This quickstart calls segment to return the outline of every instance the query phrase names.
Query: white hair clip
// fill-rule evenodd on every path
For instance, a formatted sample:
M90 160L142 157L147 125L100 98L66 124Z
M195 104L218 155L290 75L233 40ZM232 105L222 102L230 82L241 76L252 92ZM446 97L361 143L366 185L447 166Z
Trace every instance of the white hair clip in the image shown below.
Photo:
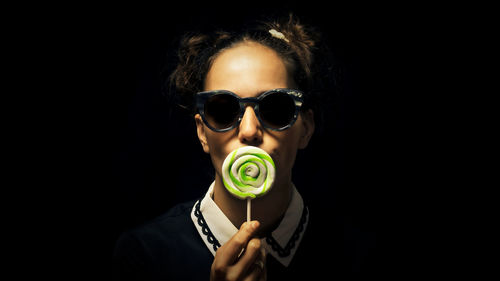
M274 29L270 29L272 30L269 30L269 32L273 37L284 40L285 41L288 43L289 41L284 35L284 34Z

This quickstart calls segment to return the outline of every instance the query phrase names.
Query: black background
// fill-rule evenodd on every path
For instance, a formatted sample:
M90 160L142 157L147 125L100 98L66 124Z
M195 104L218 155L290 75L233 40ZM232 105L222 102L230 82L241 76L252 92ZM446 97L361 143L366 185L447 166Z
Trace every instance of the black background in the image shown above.
M306 201L320 211L316 214L324 220L327 228L330 210L345 221L374 239L373 259L397 272L414 273L443 266L441 258L446 247L439 244L440 218L434 218L435 204L440 198L439 186L444 180L432 177L440 171L441 155L430 160L430 154L436 151L440 126L427 126L433 106L437 106L436 70L441 64L439 41L447 27L438 23L442 12L429 7L412 6L305 3L296 4L264 3L236 3L220 6L187 2L153 6L135 5L65 7L62 11L42 15L49 23L42 26L32 25L38 35L32 42L55 42L43 49L43 65L51 65L49 86L56 85L61 94L55 105L46 99L48 118L39 123L50 124L39 131L40 135L56 136L47 140L40 140L39 174L51 187L41 205L51 210L40 222L46 230L39 240L43 246L39 256L46 257L57 248L56 259L43 269L51 271L57 262L57 271L74 276L110 277L113 245L121 232L155 217L176 204L202 196L211 182L213 174L209 157L203 153L197 139L193 119L181 110L168 104L160 91L160 72L181 35L186 31L209 27L213 24L238 24L259 15L294 11L303 22L317 26L323 31L342 71L343 90L329 116L322 135L315 135L307 149L299 153L294 172L294 181ZM55 166L46 166L45 159L52 159Z

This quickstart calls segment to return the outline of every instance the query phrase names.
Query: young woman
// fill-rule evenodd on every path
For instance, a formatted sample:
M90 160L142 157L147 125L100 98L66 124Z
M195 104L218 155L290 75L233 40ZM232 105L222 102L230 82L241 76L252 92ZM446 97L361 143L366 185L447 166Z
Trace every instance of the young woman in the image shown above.
M267 280L302 280L307 277L315 280L346 266L331 259L332 254L324 249L333 249L327 225L316 224L322 231L311 232L309 211L292 179L292 170L298 149L306 148L314 132L322 96L335 94L324 90L331 78L325 67L325 60L322 56L317 34L292 17L259 23L240 32L217 31L209 34L187 35L181 42L178 65L170 77L173 92L193 110L199 141L204 151L209 154L215 170L214 180L203 199L178 205L154 221L123 234L117 243L114 259L116 280ZM231 195L224 186L222 179L222 163L231 151L246 146L260 147L271 156L276 166L276 180L269 193L252 201L252 221L245 223L247 203Z

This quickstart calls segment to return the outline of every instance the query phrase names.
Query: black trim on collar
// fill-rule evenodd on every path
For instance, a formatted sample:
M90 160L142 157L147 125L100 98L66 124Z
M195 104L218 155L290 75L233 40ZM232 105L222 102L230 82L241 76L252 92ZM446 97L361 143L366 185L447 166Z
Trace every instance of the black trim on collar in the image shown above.
M304 223L306 222L308 213L307 207L304 206L302 215L299 224L294 233L290 239L284 249L278 243L272 236L273 235L268 235L266 238L266 242L271 246L273 250L277 252L280 257L286 257L290 255L291 251L295 246L296 241L299 239L300 235L304 229Z
M200 210L200 206L201 200L200 198L195 205L195 209L194 214L197 218L197 223L201 226L202 230L202 233L207 236L207 240L211 245L212 243L214 251L218 251L217 250L221 245L217 239L215 237L208 226Z
M300 222L294 233L288 242L284 249L282 248L274 238L270 235L266 236L266 241L279 256L283 258L288 256L291 254L291 250L295 247L296 243L304 229L304 225L307 220L308 213L308 209L304 206ZM221 246L220 242L214 236L207 224L201 212L200 208L201 198L195 205L194 215L197 217L197 221L198 225L202 228L202 233L207 236L207 240L213 247L214 251L217 251Z

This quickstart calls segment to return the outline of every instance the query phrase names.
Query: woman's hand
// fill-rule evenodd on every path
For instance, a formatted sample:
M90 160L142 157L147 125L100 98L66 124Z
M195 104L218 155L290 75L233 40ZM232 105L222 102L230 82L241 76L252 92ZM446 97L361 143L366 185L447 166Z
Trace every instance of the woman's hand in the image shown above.
M217 250L214 261L211 268L211 281L222 280L266 280L265 259L265 255L261 247L261 241L257 238L252 238L256 231L260 225L258 221L244 222L239 230L230 240Z

